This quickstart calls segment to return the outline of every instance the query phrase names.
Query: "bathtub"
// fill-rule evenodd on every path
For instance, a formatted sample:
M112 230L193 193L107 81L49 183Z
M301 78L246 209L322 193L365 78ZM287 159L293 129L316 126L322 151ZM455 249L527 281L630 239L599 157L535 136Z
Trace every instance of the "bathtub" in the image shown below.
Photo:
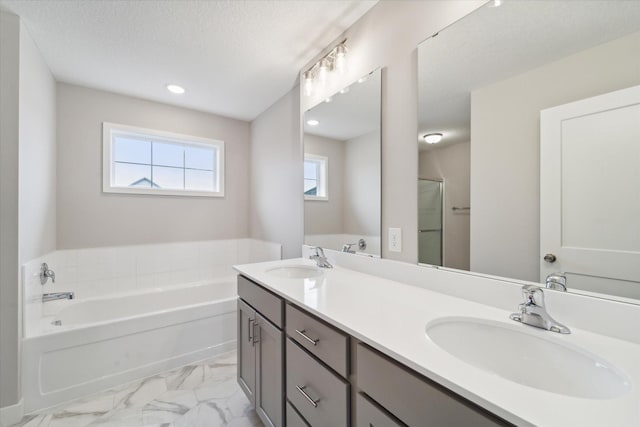
M57 301L44 304L40 318L29 323L23 342L23 390L26 412L50 406L213 356L236 348L236 284L234 276L224 279L163 287L113 296Z

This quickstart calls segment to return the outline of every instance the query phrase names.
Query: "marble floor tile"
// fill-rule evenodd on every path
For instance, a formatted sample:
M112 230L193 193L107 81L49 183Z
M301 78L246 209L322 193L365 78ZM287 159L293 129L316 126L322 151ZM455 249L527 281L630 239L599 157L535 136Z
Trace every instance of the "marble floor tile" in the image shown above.
M213 358L114 388L105 392L40 412L28 415L12 427L224 427L264 427L236 382L237 355L234 351Z

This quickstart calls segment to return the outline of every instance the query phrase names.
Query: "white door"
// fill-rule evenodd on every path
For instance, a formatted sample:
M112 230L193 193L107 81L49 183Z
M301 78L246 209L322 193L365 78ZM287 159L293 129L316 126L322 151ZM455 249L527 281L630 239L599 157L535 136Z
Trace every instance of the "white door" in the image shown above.
M541 159L540 278L542 282L551 272L567 272L567 287L631 298L640 298L640 85L548 109L541 112Z

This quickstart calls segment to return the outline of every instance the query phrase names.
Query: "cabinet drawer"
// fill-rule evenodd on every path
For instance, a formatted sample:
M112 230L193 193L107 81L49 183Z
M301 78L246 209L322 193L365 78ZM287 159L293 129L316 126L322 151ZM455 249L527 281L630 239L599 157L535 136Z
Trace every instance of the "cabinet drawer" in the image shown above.
M286 304L286 331L289 336L341 375L346 378L348 374L348 355L349 337L330 326L291 305Z
M244 277L239 275L238 278L238 295L256 310L279 328L283 327L283 321L284 301L279 297L262 287Z
M467 425L476 427L487 426L505 426L510 424L498 418L452 392L392 361L366 346L358 343L357 350L357 364L356 371L358 387L370 397L400 420L410 427L456 425Z
M339 427L348 425L349 408L349 384L326 368L308 354L291 339L286 339L287 386L286 391L288 399L310 425L314 427Z
M310 427L306 422L288 401L286 404L286 423L287 427Z
M359 392L356 398L356 427L404 427L404 425L397 422L390 416L380 409L366 397Z

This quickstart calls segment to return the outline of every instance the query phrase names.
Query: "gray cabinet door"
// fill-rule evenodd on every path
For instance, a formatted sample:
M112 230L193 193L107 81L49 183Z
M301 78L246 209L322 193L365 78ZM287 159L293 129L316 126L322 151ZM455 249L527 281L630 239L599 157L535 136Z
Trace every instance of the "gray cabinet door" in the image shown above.
M268 427L282 427L284 423L284 364L283 355L284 333L257 312L256 317L256 384L256 398L255 405L256 411L263 423Z
M256 376L256 354L254 334L256 317L256 312L242 300L238 298L238 311L237 344L238 348L237 353L238 360L237 377L240 386L252 404L255 404Z

